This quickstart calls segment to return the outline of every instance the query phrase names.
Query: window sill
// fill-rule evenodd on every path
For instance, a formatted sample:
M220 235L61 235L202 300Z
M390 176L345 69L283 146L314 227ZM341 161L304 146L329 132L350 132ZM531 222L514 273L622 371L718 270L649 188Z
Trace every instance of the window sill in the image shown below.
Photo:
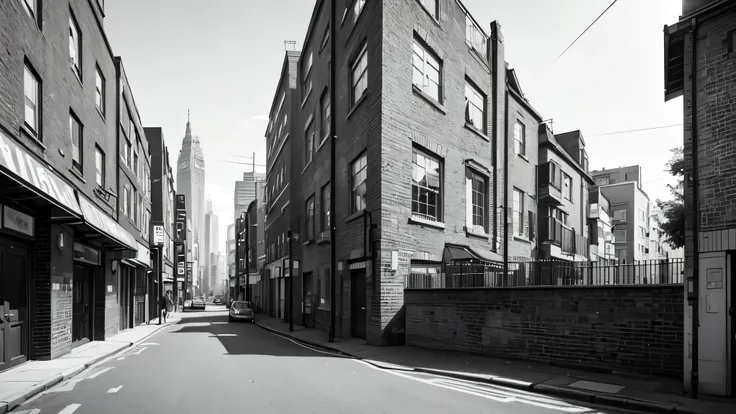
M313 159L311 160L306 164L301 173L303 175L310 166L311 166Z
M466 122L464 125L466 129L470 130L473 133L486 141L490 142L490 138L488 136L471 124Z
M416 85L412 84L412 88L413 92L419 96L436 109L443 114L446 114L447 112L443 105L417 87Z
M350 119L351 117L354 113L361 105L367 98L369 94L368 90L366 90L363 94L353 105L346 117L346 119Z
M519 157L526 161L528 163L530 162L526 155L522 154L517 154L518 156Z
M344 219L344 222L347 223L354 221L359 218L363 217L364 213L365 215L365 210L360 210L348 216Z
M303 110L312 93L313 88L311 86L310 88L307 92L301 103L301 107Z
M436 229L445 230L445 224L441 222L428 220L418 216L412 215L409 219L409 223L417 225L431 227Z
M73 168L68 168L67 170L74 176L81 181L81 182L86 184L87 181L86 180L80 172Z
M47 152L47 147L43 144L39 138L37 133L33 132L24 122L20 128L21 133L27 136L30 140L32 142L37 146L44 152Z
M468 237L478 238L481 239L485 240L489 240L490 236L486 233L481 233L473 231L473 230L466 227L465 230L467 238Z
M532 241L523 237L515 235L514 234L513 239L516 241L522 242L530 244L532 244Z

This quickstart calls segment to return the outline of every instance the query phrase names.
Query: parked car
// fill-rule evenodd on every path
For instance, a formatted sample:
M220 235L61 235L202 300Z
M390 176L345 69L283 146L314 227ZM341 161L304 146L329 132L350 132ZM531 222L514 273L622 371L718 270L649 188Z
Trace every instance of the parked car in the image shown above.
M190 309L193 310L205 310L206 308L206 304L203 298L199 297L201 298L193 298L191 302Z
M229 321L232 322L241 320L245 321L254 322L254 311L251 303L246 301L234 301L231 305L229 309Z
M220 298L215 298L213 302L216 305L221 305L222 303L222 299Z

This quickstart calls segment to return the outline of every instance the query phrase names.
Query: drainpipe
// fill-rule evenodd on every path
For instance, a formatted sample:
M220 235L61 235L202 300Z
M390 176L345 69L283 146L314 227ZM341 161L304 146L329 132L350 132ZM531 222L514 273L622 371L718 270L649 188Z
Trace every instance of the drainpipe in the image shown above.
M691 67L692 84L691 93L691 134L693 158L692 178L693 182L693 203L692 207L693 219L693 236L694 240L693 247L693 273L691 279L692 286L687 289L692 291L692 298L691 302L692 310L691 326L692 344L691 373L691 387L693 400L698 397L699 359L699 249L698 241L699 237L699 175L698 170L699 166L698 147L697 106L697 40L698 22L694 17L692 21L691 40L692 44Z
M330 128L330 212L331 217L330 230L330 248L331 252L330 279L330 319L329 342L334 342L336 330L336 273L337 269L336 246L336 210L336 186L335 182L336 176L336 118L333 107L336 108L336 71L337 67L336 63L337 29L337 4L336 0L331 0L330 29L330 96L331 107Z
M504 170L503 174L504 182L504 199L503 222L504 227L503 252L504 278L507 277L509 269L509 254L508 252L509 242L508 213L509 197L509 192L508 179L509 175L508 154L508 143L509 137L507 124L508 124L509 113L508 109L509 97L508 89L504 82L504 135L504 143L503 166Z

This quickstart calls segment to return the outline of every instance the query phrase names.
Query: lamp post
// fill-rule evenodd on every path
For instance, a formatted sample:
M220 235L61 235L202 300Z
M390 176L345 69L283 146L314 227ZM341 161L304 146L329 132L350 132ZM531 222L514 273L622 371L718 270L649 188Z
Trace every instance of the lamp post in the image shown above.
M232 300L238 300L240 292L240 248L241 228L242 220L240 216L236 220L236 230L235 241L236 245L235 254L236 254L235 261L235 298Z
M292 229L287 232L288 241L289 257L289 323L289 332L293 332L294 328L294 313L293 308L294 300L293 296L294 284L294 275L292 247Z
M250 270L250 255L249 232L249 214L245 213L245 217L245 271L246 286L245 287L245 300L250 302L250 282L249 278Z

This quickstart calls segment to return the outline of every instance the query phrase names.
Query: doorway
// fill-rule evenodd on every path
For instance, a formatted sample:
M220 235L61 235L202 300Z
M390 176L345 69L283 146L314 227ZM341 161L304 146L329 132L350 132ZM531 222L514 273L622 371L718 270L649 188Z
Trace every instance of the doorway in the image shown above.
M351 333L354 338L367 339L366 330L366 269L355 269L351 271Z
M29 338L29 305L28 282L30 271L29 250L24 246L0 239L0 281L0 372L27 361Z
M72 322L72 347L91 341L92 311L92 305L93 273L93 269L89 267L75 265L73 273L73 292L72 303L73 307Z

